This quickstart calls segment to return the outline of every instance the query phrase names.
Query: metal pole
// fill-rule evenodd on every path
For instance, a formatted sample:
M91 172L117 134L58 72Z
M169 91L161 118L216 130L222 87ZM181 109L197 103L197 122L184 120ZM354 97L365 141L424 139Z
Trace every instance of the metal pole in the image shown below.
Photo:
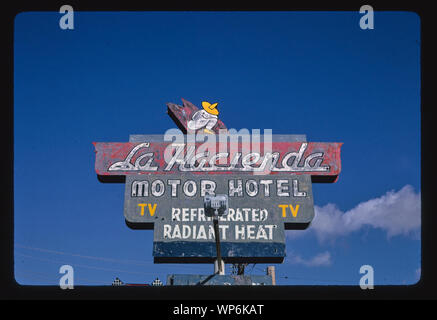
M267 275L270 275L272 279L272 285L276 285L275 272L275 267L273 266L268 266L267 269Z
M218 272L220 274L222 274L223 270L222 269L222 263L220 245L220 237L218 223L218 217L216 216L214 216L213 220L215 237L216 247L217 256Z

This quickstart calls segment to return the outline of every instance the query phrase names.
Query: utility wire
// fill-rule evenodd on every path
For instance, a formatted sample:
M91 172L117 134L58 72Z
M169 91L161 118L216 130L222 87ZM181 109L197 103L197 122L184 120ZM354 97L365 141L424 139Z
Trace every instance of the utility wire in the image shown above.
M55 281L55 284L58 284L59 279L53 276L46 273L37 272L33 271L25 270L18 270L14 273L16 274L20 274L20 277L25 277L29 279L32 279L31 275L32 276L42 279L47 280L51 280ZM109 285L108 282L88 279L81 276L75 276L75 282L77 282L77 279L93 282L99 283L102 284Z
M119 259L110 258L94 256L78 254L74 253L70 253L62 251L57 251L49 249L34 247L27 246L19 244L15 244L15 247L36 251L60 255L67 255L75 257L108 262L126 264L141 266L151 267L152 266L157 266L153 262L133 260ZM186 268L192 270L193 268L189 266L177 266L179 267ZM159 268L169 268L172 266L164 265Z
M118 272L134 274L147 275L156 275L156 272L152 273L140 272L131 271L116 269L105 268L86 265L80 264L74 264L74 267L79 267L98 270L114 272ZM50 262L60 264L68 264L72 262L65 262L51 259L35 257L33 256L19 253L15 253L16 255L33 259L37 260Z
M350 282L342 280L321 279L310 278L304 277L305 278L299 277L285 276L281 275L277 275L277 278L281 278L299 280L312 281L327 282L346 283L350 284Z
M143 261L131 260L119 259L107 258L95 256L84 255L72 253L62 252L64 251L58 251L47 249L34 247L26 246L19 244L15 244L15 247L37 251L48 253L51 253L61 255L68 255L76 257L96 260L108 262L112 262L142 266L149 266L154 264L151 262Z
M108 258L69 253L61 251L25 246L19 244L15 244L16 247L37 251L56 254L65 255L70 255L76 257L97 260L101 261L110 262L129 264L141 266L146 266L155 265L151 262L144 262L133 260L125 260ZM117 272L134 274L147 275L151 275L155 276L156 272L152 273L131 271L116 269L98 267L80 264L74 264L74 267L80 267L85 268L105 271L112 272ZM300 280L306 281L310 281L344 283L350 283L350 282L341 280L323 279L319 279L303 277L290 276L286 276L279 274L277 278ZM15 253L16 255L42 261L45 261L60 264L69 264L69 263L51 259L32 256L20 253ZM251 275L254 269L261 272L267 271L253 263L250 273ZM178 264L178 268L183 267L190 268L191 271L193 267L187 266L179 266ZM160 268L164 267L171 267L169 266L160 266ZM80 278L84 280L91 281L84 278ZM18 272L24 272L23 270Z

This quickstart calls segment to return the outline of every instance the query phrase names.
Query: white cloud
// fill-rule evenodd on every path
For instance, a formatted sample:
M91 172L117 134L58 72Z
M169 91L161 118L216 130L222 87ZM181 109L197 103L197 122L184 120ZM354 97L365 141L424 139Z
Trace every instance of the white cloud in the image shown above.
M415 193L412 186L407 185L398 191L390 191L381 197L362 202L352 209L345 212L341 211L335 204L328 204L322 207L315 206L315 216L310 226L304 231L287 231L287 237L294 238L314 231L319 241L332 240L340 236L345 236L352 232L357 231L366 226L381 229L386 231L388 237L399 235L413 235L417 236L420 230L421 222L421 204L420 193Z
M287 261L292 264L298 264L307 266L312 267L323 266L327 266L331 265L331 255L328 251L321 253L309 259L305 259L303 258L299 255L289 254L289 256L287 256Z

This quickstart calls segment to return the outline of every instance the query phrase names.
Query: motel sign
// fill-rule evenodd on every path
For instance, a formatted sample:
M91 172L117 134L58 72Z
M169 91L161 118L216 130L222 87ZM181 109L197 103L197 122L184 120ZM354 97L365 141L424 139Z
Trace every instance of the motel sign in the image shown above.
M168 103L168 113L180 128L162 135L130 135L128 142L95 142L96 161L95 169L100 182L125 182L124 215L127 225L134 229L154 229L153 255L155 263L210 263L216 259L215 236L211 217L204 212L203 201L206 196L227 195L229 203L227 214L219 217L221 252L222 259L228 263L281 263L285 256L285 229L307 229L314 216L312 182L335 182L341 170L340 151L342 143L306 142L306 135L253 135L230 132L218 117L217 104L202 103L203 111L184 99L183 106Z

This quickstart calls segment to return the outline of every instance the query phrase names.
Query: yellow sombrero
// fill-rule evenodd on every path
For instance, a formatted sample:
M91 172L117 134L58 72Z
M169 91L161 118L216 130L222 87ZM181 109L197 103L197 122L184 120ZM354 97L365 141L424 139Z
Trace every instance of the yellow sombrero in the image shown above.
M219 112L216 108L218 104L219 103L210 104L209 102L203 101L202 100L202 105L203 109L209 113L210 114L214 115L218 115L219 113Z

